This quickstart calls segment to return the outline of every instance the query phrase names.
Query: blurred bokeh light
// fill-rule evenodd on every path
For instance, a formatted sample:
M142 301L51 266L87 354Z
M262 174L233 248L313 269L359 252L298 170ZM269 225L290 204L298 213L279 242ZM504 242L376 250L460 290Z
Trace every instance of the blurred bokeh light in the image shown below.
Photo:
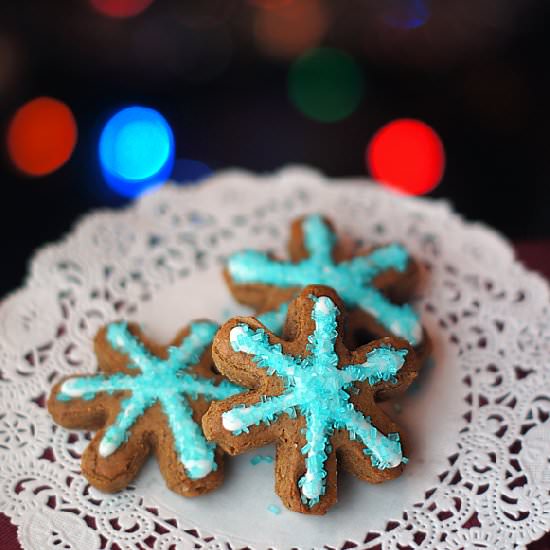
M369 172L373 178L390 187L407 194L420 195L432 191L439 183L443 175L445 164L445 155L443 145L437 133L429 126L421 121L410 119L400 119L391 122L377 131L367 147L366 158Z
M74 149L77 138L77 128L75 120L69 107L60 101L49 97L39 97L20 107L13 117L9 125L7 136L7 148L9 156L16 167L26 175L35 176L41 176L51 173L68 161Z
M392 27L403 29L415 29L423 25L428 20L430 13L427 0L388 0L383 9L383 19Z
M166 119L156 110L133 105L118 112L106 124L101 135L99 145L99 159L106 182L116 193L129 197L135 196L165 181L171 173L174 161L174 140L172 131Z
M329 48L317 48L307 52L300 57L292 64L289 74L289 95L292 102L301 113L308 117L321 122L334 122L344 119L353 113L361 101L364 91L364 77L361 69L354 59L348 54L340 50Z
M116 18L126 18L135 16L143 12L152 4L153 0L90 0L91 5L99 12L104 15Z
M254 23L254 33L259 49L272 57L292 58L307 50L319 45L328 27L329 19L324 4L317 0L291 2L269 10L257 10Z

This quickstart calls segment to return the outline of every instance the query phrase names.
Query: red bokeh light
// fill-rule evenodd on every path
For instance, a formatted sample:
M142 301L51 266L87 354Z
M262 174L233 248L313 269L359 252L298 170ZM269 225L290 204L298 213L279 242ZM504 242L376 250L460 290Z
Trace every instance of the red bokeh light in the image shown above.
M428 125L420 121L412 119L400 119L391 122L377 131L367 147L366 156L367 167L372 177L382 183L407 194L420 195L430 192L438 185L443 175L445 164L445 154L442 142L437 133Z
M136 16L142 12L152 4L153 0L90 0L91 5L98 11L104 15L116 18L124 18Z
M48 97L40 97L25 104L16 112L9 125L7 137L7 148L9 156L17 168L28 175L37 176L45 175L54 171L64 164L70 157L74 149L77 138L77 126L71 110L62 102Z

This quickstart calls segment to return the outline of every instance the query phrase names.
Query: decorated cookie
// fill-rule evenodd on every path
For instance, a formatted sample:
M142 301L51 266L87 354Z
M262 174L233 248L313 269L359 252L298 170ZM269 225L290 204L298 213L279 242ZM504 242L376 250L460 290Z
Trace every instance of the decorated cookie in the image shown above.
M276 332L281 328L287 302L296 295L299 289L309 284L322 284L334 288L343 300L349 312L349 336L356 336L347 343L357 345L364 342L356 340L364 332L363 340L369 340L374 337L395 336L404 338L415 348L419 355L426 355L428 351L427 337L417 314L409 304L403 303L410 295L418 280L418 268L406 249L398 244L392 244L349 256L338 241L331 222L319 215L310 215L293 221L289 246L290 261L278 260L263 252L251 250L237 252L229 257L225 273L225 277L232 293L237 300L252 307L259 313L273 310L273 321L269 327Z
M77 375L66 378L55 385L48 401L48 408L56 422L67 428L99 430L82 455L82 471L92 486L107 492L121 491L136 476L150 453L155 453L163 476L169 489L186 496L195 496L216 488L222 482L221 451L205 438L200 425L201 418L212 400L225 399L243 390L212 371L211 343L218 326L211 322L197 320L179 333L169 346L160 346L147 339L136 325L119 322L110 324L100 330L95 339L95 348L100 373L95 375Z
M217 369L232 381L250 390L212 404L203 418L203 428L208 439L216 442L230 454L237 454L273 442L277 445L275 476L276 491L289 509L305 513L322 514L336 501L336 480L338 464L365 481L377 483L398 477L406 460L398 428L375 404L375 395L416 371L415 351L405 340L393 337L376 340L351 352L345 347L343 336L344 306L333 289L322 286L308 286L291 302L282 338L275 335L256 319L248 317L233 319L224 324L214 339L212 351Z

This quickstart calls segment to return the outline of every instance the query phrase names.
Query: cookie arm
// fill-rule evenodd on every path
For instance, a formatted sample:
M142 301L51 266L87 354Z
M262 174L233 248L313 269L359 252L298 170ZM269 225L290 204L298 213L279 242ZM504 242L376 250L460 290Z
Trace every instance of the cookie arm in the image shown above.
M266 397L257 403L248 406L246 405L238 406L232 409L222 413L222 424L225 429L235 435L245 432L248 432L250 427L261 423L268 424L272 422L282 414L287 414L293 419L296 415L294 408L298 403L295 394L283 394L278 396L272 396Z
M296 432L290 434L284 433L277 444L275 471L275 491L280 497L286 507L293 511L309 514L322 515L337 501L337 467L336 448L329 452L323 467L326 473L324 480L324 493L316 504L311 505L304 501L302 490L299 485L306 469L305 458L301 451L305 441L303 435L296 440Z
M55 422L68 429L86 429L95 430L100 428L104 425L108 415L107 411L117 404L119 397L107 394L98 394L94 399L86 400L81 398L67 399L65 398L61 388L67 380L71 380L74 378L65 378L59 382L53 387L48 400L47 407Z
M134 323L115 322L103 326L98 331L94 339L94 348L98 363L99 370L108 375L116 373L123 373L132 375L139 371L134 366L130 366L127 354L121 349L115 349L110 341L113 336L113 331L112 326L115 325L119 328L113 330L120 335L123 332L127 334L129 339L135 340L141 343L141 349L144 353L156 355L162 348L156 345L145 336L138 325Z
M212 356L218 370L233 382L241 386L252 389L268 384L272 378L269 370L256 363L254 353L261 351L267 354L281 356L281 365L286 361L280 349L288 343L272 334L267 332L264 326L256 319L248 317L246 318L234 318L224 324L215 336L212 347ZM247 335L257 334L257 340L249 343Z
M220 402L213 402L202 419L203 430L208 440L216 442L227 452L232 455L239 454L253 448L259 447L273 442L279 437L279 428L277 423L270 425L262 424L249 426L246 432L235 433L225 428L223 422L224 414L236 409L253 406L261 401L263 390L260 390L237 395Z
M338 243L334 226L329 219L318 214L311 214L294 220L291 226L290 235L288 246L289 255L292 262L299 262L305 259L313 257L318 261L332 263L334 259L338 259L342 254Z
M399 435L396 433L385 435L378 430L371 422L371 421L358 411L353 410L343 414L342 425L348 432L351 440L358 440L363 444L364 448L363 453L369 456L373 466L379 470L383 470L397 467L401 464L403 457L402 449L399 439Z
M216 469L216 464L214 454L214 446L207 441L199 426L193 419L193 412L190 406L177 397L164 396L161 400L161 406L173 435L174 445L178 458L182 463L189 478L194 479L199 479L206 476Z
M199 364L212 342L214 336L218 328L217 324L209 321L195 321L190 324L189 328L178 335L177 344L175 341L167 350L168 354L167 367L176 370L180 368L188 368L189 365L194 365Z
M374 396L378 398L378 394L391 394L404 392L414 380L418 373L419 364L418 357L415 351L405 340L394 337L386 337L374 341L355 350L352 354L352 365L355 369L364 367L367 369L366 376L362 379L367 381ZM404 361L395 363L396 357L389 356L383 359L379 354L376 362L371 361L376 358L376 350L387 350L397 352ZM369 357L372 358L369 365Z
M199 496L215 489L223 482L223 451L219 447L214 450L214 458L216 466L210 473L203 477L194 479L190 478L177 453L173 434L170 428L159 418L159 429L155 433L155 451L159 466L160 471L169 489L179 494L189 497Z
M391 441L388 449L396 451L393 463L386 462L386 467L382 469L374 465L373 460L365 451L365 444L363 438L359 437L351 438L349 430L341 429L334 434L333 441L334 445L337 449L339 463L348 471L358 478L371 483L380 483L398 477L403 471L406 453L406 449L402 439L390 434L399 434L399 427L377 407L370 396L366 400L367 405L362 408L369 411L371 425L375 426L379 438ZM349 424L353 428L362 424L362 420ZM389 455L382 453L381 457L387 460ZM401 454L401 460L397 463L398 455ZM362 400L365 405L365 399Z
M136 422L143 414L154 402L154 398L143 396L139 394L134 394L120 402L120 411L112 423L107 428L103 437L100 442L98 449L100 456L107 457L114 453L120 446L130 438L132 429Z
M273 259L264 252L253 250L246 250L231 255L227 264L227 271L233 283L241 285L251 284L268 285L274 285L281 288L289 288L302 286L315 278L316 268L312 265L307 267L287 261Z
M122 490L136 477L150 454L151 446L144 419L140 418L132 428L130 437L112 454L106 457L102 455L100 448L107 429L102 429L96 433L92 440L83 453L81 463L82 472L91 485L105 492L112 493Z
M409 304L399 305L394 304L387 299L381 292L373 287L366 287L361 290L360 296L354 304L365 311L380 325L396 336L404 338L414 346L420 344L423 334L422 326L418 315Z

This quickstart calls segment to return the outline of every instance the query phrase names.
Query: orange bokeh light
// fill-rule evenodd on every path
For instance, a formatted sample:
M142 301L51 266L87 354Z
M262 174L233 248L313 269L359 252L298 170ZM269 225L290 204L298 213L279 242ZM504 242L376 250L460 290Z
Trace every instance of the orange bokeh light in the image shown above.
M95 9L104 15L115 18L126 18L135 16L142 12L152 4L153 0L90 0L90 2Z
M309 1L294 2L269 10L259 10L255 17L254 29L256 40L260 48L268 54L276 57L291 58L300 54L306 50L317 46L321 41L328 27L328 18L325 10L317 0L307 0Z
M39 97L25 104L16 112L9 125L7 137L7 148L9 156L16 167L27 175L40 176L53 172L65 163L70 157L76 144L77 136L77 126L71 110L63 103L55 99L47 97Z
M420 121L412 119L399 119L389 123L377 131L371 140L367 148L366 155L367 166L372 177L384 184L406 194L421 195L432 191L439 183L443 175L445 164L445 154L442 142L437 133L428 125Z

